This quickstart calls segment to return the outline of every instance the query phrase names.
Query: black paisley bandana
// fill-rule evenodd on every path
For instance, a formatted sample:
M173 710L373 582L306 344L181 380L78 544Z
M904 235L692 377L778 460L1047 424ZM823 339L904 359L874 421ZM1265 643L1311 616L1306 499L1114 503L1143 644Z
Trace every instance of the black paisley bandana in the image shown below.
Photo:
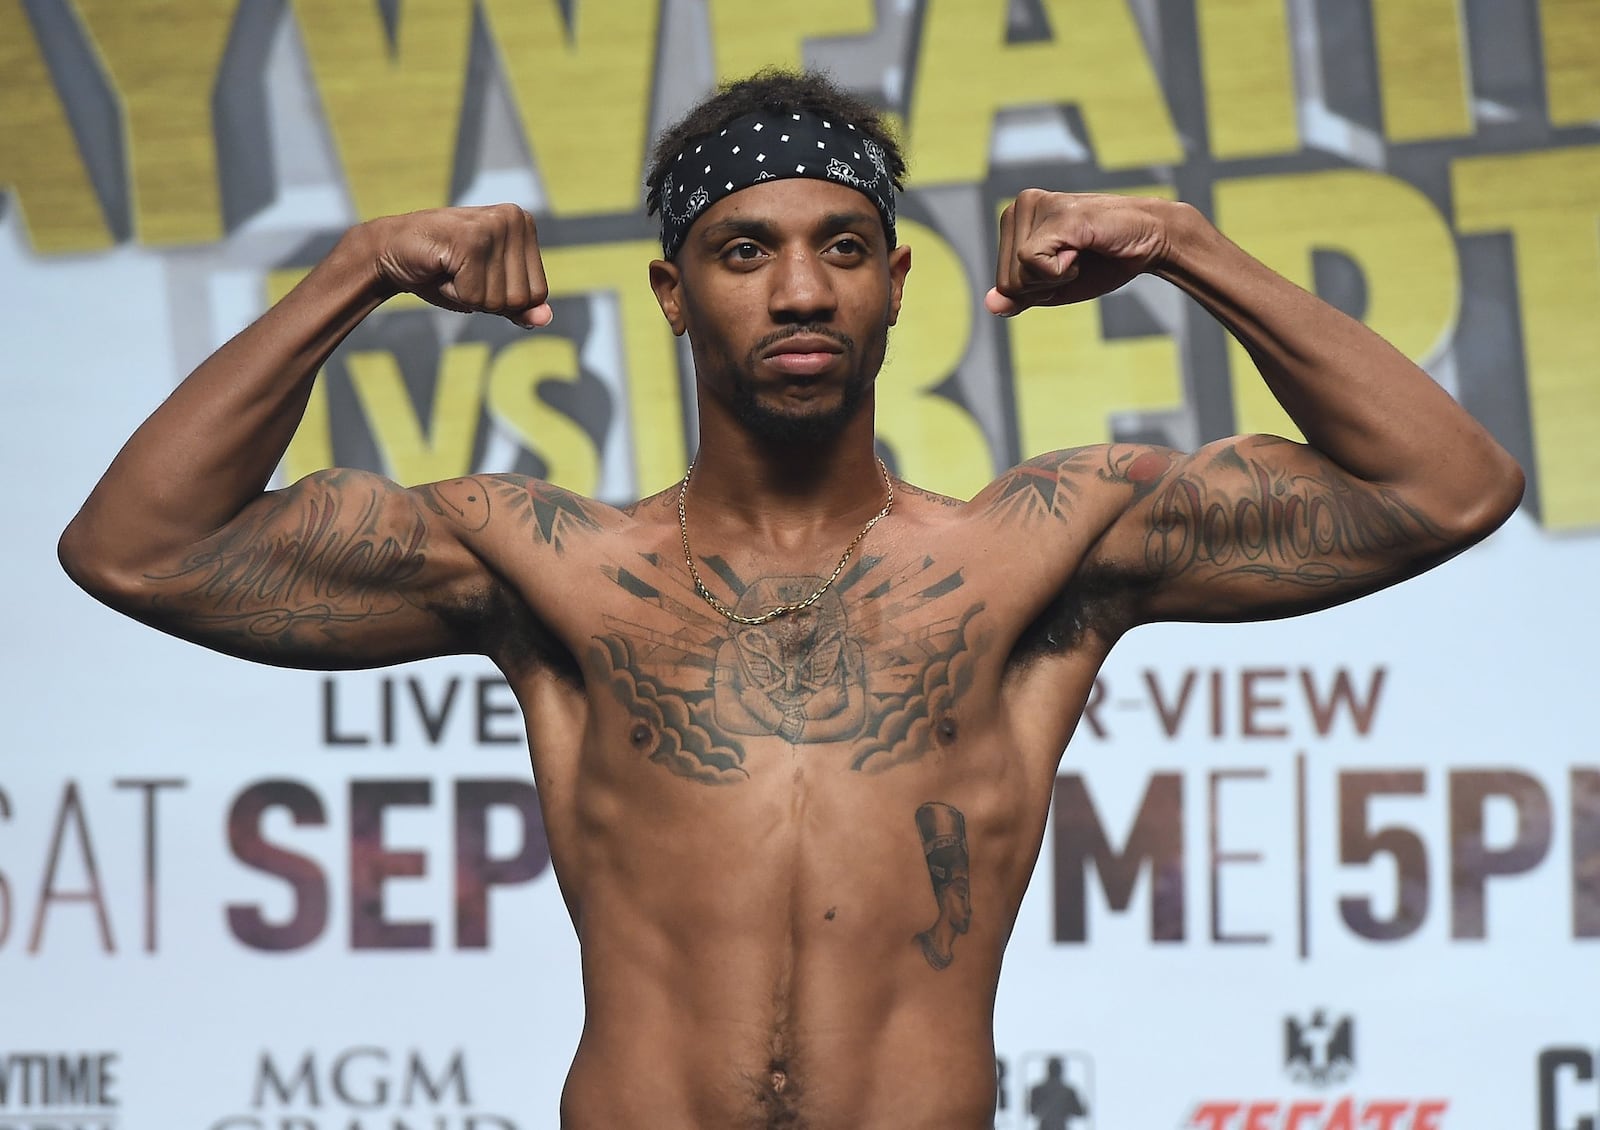
M662 225L661 240L664 256L670 260L679 251L694 221L713 204L728 195L766 180L806 177L849 185L868 197L879 212L891 247L895 242L895 207L892 183L881 147L861 134L855 126L803 110L798 112L757 112L734 120L717 134L697 139L676 157L661 186L660 205Z

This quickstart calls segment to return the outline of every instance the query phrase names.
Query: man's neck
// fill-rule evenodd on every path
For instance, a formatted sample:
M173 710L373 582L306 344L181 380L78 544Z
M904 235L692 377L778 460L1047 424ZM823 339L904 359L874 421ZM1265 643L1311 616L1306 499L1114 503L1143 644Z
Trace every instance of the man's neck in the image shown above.
M778 545L808 538L833 525L862 523L884 506L887 488L875 454L871 410L867 406L834 437L794 443L774 443L731 421L717 419L714 414L702 417L701 441L685 502L698 528L739 528L746 535Z

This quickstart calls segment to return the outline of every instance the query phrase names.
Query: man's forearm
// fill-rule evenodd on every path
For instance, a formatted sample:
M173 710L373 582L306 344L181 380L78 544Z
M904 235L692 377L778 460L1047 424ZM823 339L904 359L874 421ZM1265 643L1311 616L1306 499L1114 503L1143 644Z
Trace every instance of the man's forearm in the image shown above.
M134 433L101 479L62 539L62 559L135 569L188 546L220 528L262 493L298 426L317 371L339 342L386 298L360 229L354 230L288 296L204 361Z
M1402 491L1411 503L1445 527L1470 526L1513 508L1522 490L1522 471L1490 435L1424 372L1368 328L1281 277L1237 247L1189 206L1152 202L1167 213L1171 251L1153 270L1183 289L1223 323L1248 350L1269 387L1313 447L1358 478Z

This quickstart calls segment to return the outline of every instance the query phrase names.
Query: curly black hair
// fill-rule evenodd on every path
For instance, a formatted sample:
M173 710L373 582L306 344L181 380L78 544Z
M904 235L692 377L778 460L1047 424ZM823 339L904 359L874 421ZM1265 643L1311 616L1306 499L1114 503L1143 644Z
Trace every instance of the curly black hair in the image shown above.
M806 110L849 123L883 150L886 167L895 190L902 191L907 165L898 138L875 107L839 86L831 77L823 72L765 68L746 78L726 83L661 133L655 143L646 180L646 215L655 215L660 211L662 185L671 162L692 141L713 134L736 119L758 111L792 113Z

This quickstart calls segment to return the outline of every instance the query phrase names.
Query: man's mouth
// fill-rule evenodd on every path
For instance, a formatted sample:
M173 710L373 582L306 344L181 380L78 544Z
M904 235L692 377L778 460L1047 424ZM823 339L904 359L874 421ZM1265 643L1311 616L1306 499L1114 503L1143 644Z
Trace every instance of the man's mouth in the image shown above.
M785 374L793 376L811 376L822 372L834 364L844 352L844 347L832 337L815 334L797 334L783 339L766 348L761 355L763 363Z

